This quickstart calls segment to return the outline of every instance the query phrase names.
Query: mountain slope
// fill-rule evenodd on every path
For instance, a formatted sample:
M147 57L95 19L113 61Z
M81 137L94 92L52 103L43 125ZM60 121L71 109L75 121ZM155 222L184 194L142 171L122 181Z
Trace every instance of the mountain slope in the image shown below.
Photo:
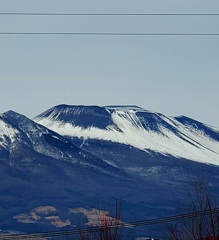
M161 114L151 112L135 106L114 106L108 107L59 105L44 112L33 120L12 111L0 114L0 229L5 230L9 229L27 232L66 229L77 227L85 227L88 219L85 213L96 207L97 201L112 205L116 198L123 198L122 205L124 214L122 218L124 222L136 221L176 214L179 202L186 204L185 192L189 189L192 179L203 180L208 183L216 200L219 196L218 145L218 130L186 117L167 117ZM131 229L123 234L125 240L151 233L156 237L163 236L166 226L152 228ZM98 206L103 210L104 206ZM77 208L83 210L77 212ZM110 210L109 215L114 214Z
M185 117L168 117L158 113L151 112L135 106L105 107L89 106L74 106L60 105L46 111L34 119L37 123L41 124L62 135L68 137L72 137L83 138L84 140L91 139L110 141L117 143L126 144L147 152L151 151L167 155L171 155L178 158L184 158L199 162L219 165L219 130Z
M81 214L71 216L67 209L71 207L81 207L81 202L85 207L88 203L93 205L96 204L96 198L98 193L104 191L105 186L109 186L113 183L117 186L113 189L109 189L107 195L117 197L122 191L128 191L130 178L124 174L121 170L107 163L101 159L75 145L70 141L56 133L38 124L24 116L13 111L9 111L0 115L0 207L1 211L0 220L0 229L10 229L24 231L53 230L62 226L71 227L80 220ZM46 220L44 213L36 218L32 217L31 212L39 208L46 208L51 205L56 211L57 217L64 219L59 226L53 220L54 216Z
M93 155L81 149L76 146L71 142L62 136L50 130L43 126L38 124L24 116L12 111L10 111L5 113L0 116L0 128L1 132L0 137L0 144L4 150L1 150L7 152L6 156L10 159L20 158L18 157L23 154L20 150L21 148L25 148L24 157L28 148L34 154L41 154L47 157L55 158L56 159L71 162L98 169L101 169L102 172L107 170L115 172L114 168Z

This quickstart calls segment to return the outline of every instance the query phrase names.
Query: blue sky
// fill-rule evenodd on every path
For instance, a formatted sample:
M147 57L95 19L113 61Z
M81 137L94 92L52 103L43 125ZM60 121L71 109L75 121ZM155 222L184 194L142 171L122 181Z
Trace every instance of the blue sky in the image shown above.
M90 105L137 105L149 110L163 113L170 116L185 115L219 128L219 99L218 95L219 87L219 36L87 36L39 35L35 36L0 35L0 113L11 109L32 118L52 106L63 103L75 105L79 104ZM99 32L190 33L219 33L219 16L10 16L0 15L0 32ZM182 1L174 0L123 0L100 0L18 0L0 0L0 12L28 12L71 13L219 13L219 1L205 0L186 0Z

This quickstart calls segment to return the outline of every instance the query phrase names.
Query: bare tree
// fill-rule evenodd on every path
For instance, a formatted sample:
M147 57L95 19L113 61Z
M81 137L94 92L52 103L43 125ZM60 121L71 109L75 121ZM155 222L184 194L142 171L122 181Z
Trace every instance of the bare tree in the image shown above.
M111 216L108 215L109 211L110 210L106 210L105 204L102 205L104 205L103 210L99 210L101 209L100 204L98 199L97 202L97 209L96 213L97 217L97 221L93 225L97 228L97 232L87 233L81 233L78 240L120 240L121 233L121 229L119 226L121 223L121 200L116 199L114 211Z
M188 206L186 210L190 217L185 219L176 225L169 227L170 239L173 240L203 240L205 239L218 240L219 232L219 213L213 200L212 195L210 191L206 185L202 183L192 181L192 191L188 191L188 196L189 202Z

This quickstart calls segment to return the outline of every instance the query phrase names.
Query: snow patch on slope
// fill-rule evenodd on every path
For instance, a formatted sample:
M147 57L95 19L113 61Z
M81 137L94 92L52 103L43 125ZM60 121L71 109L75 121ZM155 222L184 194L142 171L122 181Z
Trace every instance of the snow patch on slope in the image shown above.
M0 119L0 139L2 139L2 143L1 141L0 144L5 148L6 148L8 144L6 143L10 140L12 144L16 139L17 134L19 134L19 132L11 126L4 121L5 120Z

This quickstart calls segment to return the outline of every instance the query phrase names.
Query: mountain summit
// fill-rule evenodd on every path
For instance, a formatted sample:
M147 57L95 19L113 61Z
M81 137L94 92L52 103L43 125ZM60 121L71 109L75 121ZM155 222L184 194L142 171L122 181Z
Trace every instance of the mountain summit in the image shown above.
M108 106L104 107L92 106L77 106L59 105L48 110L36 117L34 121L60 134L70 138L73 137L81 138L85 140L90 139L109 141L123 144L131 146L147 152L151 151L165 155L170 155L179 158L183 158L199 162L219 165L219 129L214 128L184 116L176 117L169 117L159 113L149 111L136 106Z

